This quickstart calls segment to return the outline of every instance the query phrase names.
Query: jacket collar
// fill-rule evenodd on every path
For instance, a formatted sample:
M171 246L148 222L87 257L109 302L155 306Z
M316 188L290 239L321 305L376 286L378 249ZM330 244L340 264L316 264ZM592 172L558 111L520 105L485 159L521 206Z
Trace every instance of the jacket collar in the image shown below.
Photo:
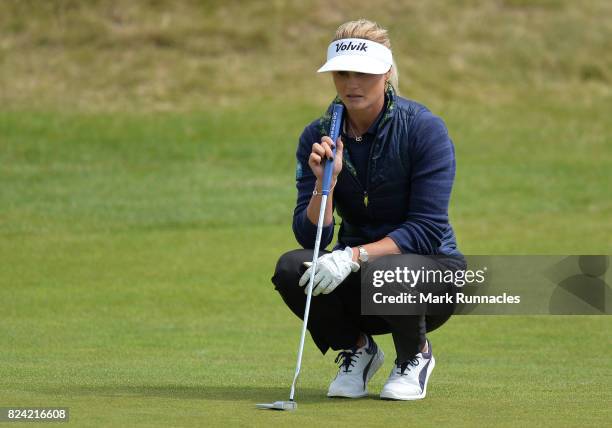
M394 116L396 111L396 94L392 86L389 86L386 91L387 104L382 118L377 119L378 123L374 129L376 129L376 134L378 138L383 138L388 131L391 120ZM329 135L331 123L331 114L334 104L342 104L340 97L336 96L323 115L319 119L318 128L321 135ZM369 132L372 130L372 126L368 131Z
M389 86L386 92L387 104L383 117L378 119L379 122L376 128L376 135L374 140L374 144L372 152L372 169L375 169L377 160L381 155L386 141L385 137L391 127L392 120L396 113L397 109L397 96L392 86ZM318 129L321 135L329 135L331 124L331 115L334 103L342 103L339 97L337 96L329 106L325 113L319 118L318 125ZM350 159L349 153L346 151L343 160L343 164L352 175L357 177L356 171Z

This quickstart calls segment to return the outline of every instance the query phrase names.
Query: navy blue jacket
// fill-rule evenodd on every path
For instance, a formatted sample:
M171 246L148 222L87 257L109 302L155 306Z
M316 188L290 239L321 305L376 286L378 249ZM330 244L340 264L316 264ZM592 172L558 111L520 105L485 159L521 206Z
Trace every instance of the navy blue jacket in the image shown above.
M455 237L448 218L448 208L455 172L455 157L453 145L444 122L419 103L397 96L389 89L386 110L378 126L376 135L370 153L367 183L360 183L347 151L344 150L343 167L333 192L334 209L342 219L335 248L351 247L377 241L387 236L393 240L403 253L431 255L461 255L457 248ZM305 128L300 138L297 150L296 185L298 193L293 220L293 230L298 243L305 248L314 248L316 225L311 223L306 213L316 179L307 163L314 142L320 142L322 136L329 134L331 104L326 113ZM321 240L321 248L327 247L333 239L334 220L331 224L324 227Z

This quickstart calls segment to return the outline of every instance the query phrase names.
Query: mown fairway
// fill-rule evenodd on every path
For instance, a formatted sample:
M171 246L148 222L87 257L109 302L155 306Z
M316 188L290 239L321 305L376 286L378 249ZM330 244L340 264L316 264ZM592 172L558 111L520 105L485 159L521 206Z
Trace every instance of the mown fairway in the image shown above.
M612 37L608 2L512 2L431 2L417 7L389 1L375 7L360 1L326 10L322 1L291 7L287 4L198 2L131 2L112 7L110 2L49 1L44 4L4 1L0 10L0 406L70 406L72 423L78 426L331 425L515 426L530 423L546 426L602 426L610 424L612 323L607 317L516 317L459 316L431 335L437 362L425 401L410 403L382 402L376 398L394 358L391 338L380 338L388 362L372 382L368 400L326 400L325 391L336 370L331 353L322 358L308 339L298 393L298 413L256 412L253 404L286 398L293 373L301 323L286 309L269 280L279 254L296 246L290 226L294 200L294 149L303 126L319 114L333 95L329 81L312 73L321 61L331 33L340 22L364 15L388 25L399 56L402 95L420 100L445 119L456 145L458 169L450 216L465 254L612 254L612 121L612 65L607 47ZM282 49L289 40L294 50Z

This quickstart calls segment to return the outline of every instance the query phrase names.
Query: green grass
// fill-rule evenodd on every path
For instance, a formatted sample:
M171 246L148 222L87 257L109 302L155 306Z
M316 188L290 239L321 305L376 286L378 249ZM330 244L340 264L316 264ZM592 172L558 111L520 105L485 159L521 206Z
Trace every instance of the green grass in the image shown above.
M0 231L9 234L49 232L64 233L170 229L231 227L248 222L250 226L275 225L288 233L294 197L294 154L297 138L305 123L318 115L317 107L300 105L268 105L264 107L193 113L107 113L101 114L6 112L0 115L3 149L0 154L3 210ZM612 125L604 120L610 106L599 103L593 106L578 105L549 107L534 99L527 114L514 105L492 111L480 106L449 104L440 112L447 122L456 145L458 169L450 215L465 253L540 253L557 254L593 252L607 253L612 247L612 224L608 221L612 205L605 183L612 181ZM507 124L514 121L521 125L509 130Z
M425 401L393 404L375 399L394 357L390 337L380 337L388 362L372 382L370 398L353 401L325 399L326 387L336 371L332 355L320 356L308 338L298 394L298 413L256 412L253 404L287 398L301 324L284 305L269 282L278 255L296 246L290 224L294 201L294 155L297 138L305 124L320 113L333 94L326 76L313 76L332 30L341 22L364 14L389 26L398 57L403 93L426 104L445 119L456 147L458 168L450 216L465 254L610 254L612 250L609 185L612 181L612 111L609 3L604 1L395 2L306 2L296 6L281 2L84 2L54 0L46 2L4 1L0 7L0 239L0 406L68 406L76 426L310 425L314 423L339 425L508 426L535 424L546 426L608 426L611 376L609 318L585 316L512 317L476 316L455 317L431 336L438 363Z
M414 2L390 0L370 2L359 0L331 3L321 0L297 2L166 0L110 1L47 0L43 5L33 0L6 0L0 3L0 81L7 82L0 92L0 106L30 108L34 99L36 106L70 108L85 111L130 111L134 109L152 111L188 111L209 106L241 106L243 102L257 100L261 104L282 99L291 104L301 101L325 103L331 89L327 78L313 73L324 61L325 49L336 27L345 20L367 17L380 22L389 28L400 76L400 88L417 98L444 104L450 99L495 106L505 102L521 103L522 95L544 90L555 92L555 104L611 96L612 62L609 52L612 6L607 0L580 2L565 0L475 0Z
M313 108L279 109L253 117L247 112L176 114L81 114L14 112L1 114L2 156L0 306L4 317L0 332L4 342L0 358L0 402L7 405L63 405L71 408L73 422L83 425L187 426L202 421L243 425L287 424L332 421L351 424L359 420L388 425L418 417L428 425L509 425L529 421L549 425L603 425L610 416L604 405L610 400L609 319L600 317L458 317L432 336L439 364L433 377L427 401L405 404L380 402L374 397L356 402L325 400L324 391L335 370L331 355L321 358L308 340L299 392L300 413L288 415L254 411L254 403L286 398L293 367L300 324L283 305L269 281L277 256L296 245L289 228L293 199L293 142L303 120L316 112ZM461 121L472 112L448 110L450 127L456 122L460 172L453 207L455 223L465 253L534 253L609 252L610 227L606 214L610 207L601 184L610 179L610 150L590 127L580 125L580 118L566 118L599 155L586 154L560 137L563 151L551 150L545 142L522 163L505 154L512 142L497 125L468 127ZM536 137L560 138L553 121L538 120L537 111L523 125L537 129ZM547 185L547 201L529 189L538 183ZM372 392L379 390L386 375L380 373L373 382ZM389 337L380 342L391 358L393 353ZM285 119L281 129L274 119L282 113ZM259 144L260 135L267 136L268 145ZM528 144L520 144L516 151L528 151ZM498 112L497 122L510 112ZM494 145L484 135L498 139ZM556 172L563 165L567 174Z

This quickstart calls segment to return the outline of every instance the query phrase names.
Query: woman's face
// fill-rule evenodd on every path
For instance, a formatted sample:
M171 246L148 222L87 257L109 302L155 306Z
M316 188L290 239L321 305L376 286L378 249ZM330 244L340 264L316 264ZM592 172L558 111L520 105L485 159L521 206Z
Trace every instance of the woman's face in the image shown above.
M332 71L334 82L338 95L346 107L350 110L358 110L374 108L378 107L384 103L384 97L385 83L390 73L382 74L371 74L348 71Z

